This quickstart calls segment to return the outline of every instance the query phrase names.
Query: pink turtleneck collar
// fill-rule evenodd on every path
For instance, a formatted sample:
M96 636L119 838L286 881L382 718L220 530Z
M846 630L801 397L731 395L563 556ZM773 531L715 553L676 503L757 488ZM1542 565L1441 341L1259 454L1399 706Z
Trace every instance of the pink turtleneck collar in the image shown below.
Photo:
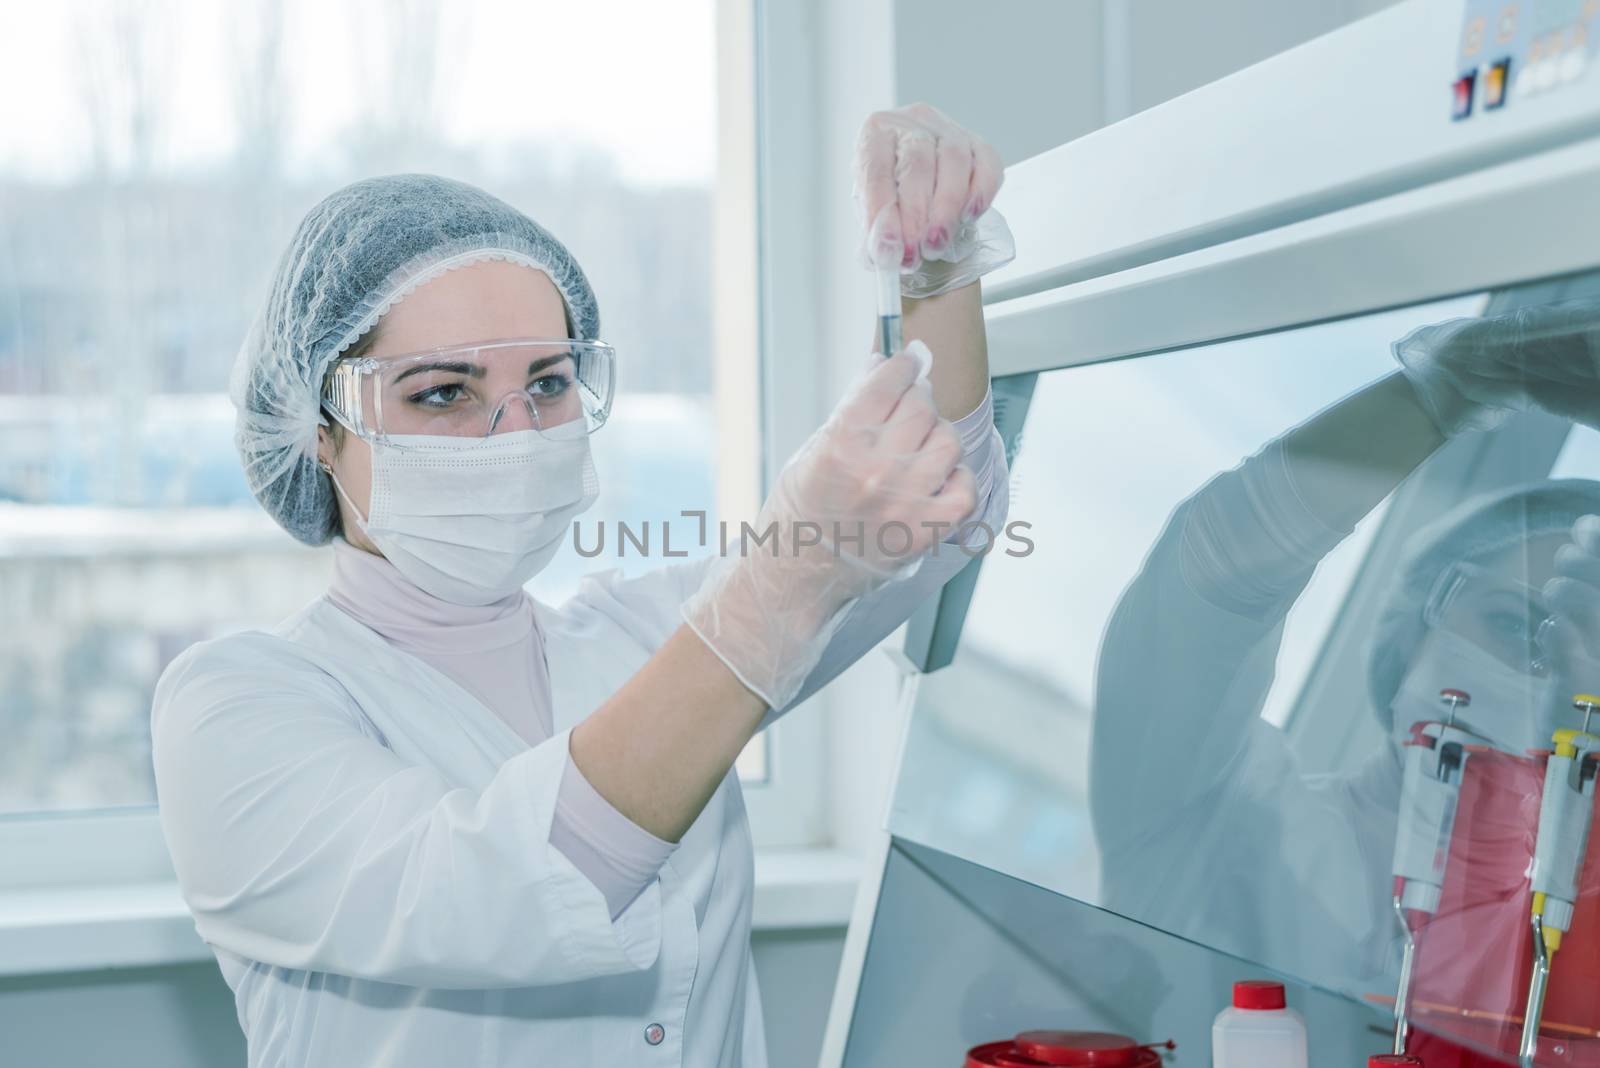
M485 606L461 606L430 595L405 578L391 562L337 537L333 541L334 569L327 597L337 607L400 648L445 674L495 712L532 746L551 736L550 690L542 638L535 623L532 598L523 590Z

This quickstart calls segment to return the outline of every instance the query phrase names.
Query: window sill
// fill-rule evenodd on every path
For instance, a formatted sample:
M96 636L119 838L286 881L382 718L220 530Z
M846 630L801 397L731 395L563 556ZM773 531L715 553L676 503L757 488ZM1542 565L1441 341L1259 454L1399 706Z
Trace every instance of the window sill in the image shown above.
M82 887L0 891L0 976L36 975L209 961L213 956L198 936L175 882L161 881ZM758 932L845 927L851 911L859 869L856 859L830 850L761 850L756 855L753 927Z
M756 933L778 931L846 927L852 913L862 861L846 853L825 849L757 849L755 859L755 891L752 926Z
M212 954L200 939L174 881L15 890L0 893L0 976L33 975L179 963L210 959Z

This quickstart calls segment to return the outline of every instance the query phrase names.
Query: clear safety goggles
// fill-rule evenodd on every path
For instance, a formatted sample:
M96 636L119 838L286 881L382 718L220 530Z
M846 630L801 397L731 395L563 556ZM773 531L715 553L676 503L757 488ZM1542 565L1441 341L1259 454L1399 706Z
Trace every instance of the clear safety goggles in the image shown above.
M615 386L615 350L601 342L569 339L519 338L489 341L392 356L361 356L336 359L324 381L323 407L351 432L368 441L384 440L402 448L412 435L475 437L526 429L543 432L581 420L587 433L598 429L608 417Z
M1537 589L1474 564L1463 562L1453 565L1436 582L1425 605L1424 620L1431 627L1447 630L1468 640L1481 651L1522 674L1535 678L1549 675L1556 621Z

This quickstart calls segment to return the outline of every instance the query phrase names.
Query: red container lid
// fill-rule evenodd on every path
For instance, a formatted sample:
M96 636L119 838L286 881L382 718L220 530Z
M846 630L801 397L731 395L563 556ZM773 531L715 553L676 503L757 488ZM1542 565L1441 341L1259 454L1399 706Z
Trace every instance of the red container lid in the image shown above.
M1286 997L1284 985L1275 981L1258 980L1236 981L1233 987L1233 1006L1240 1009L1251 1010L1278 1010L1286 1007Z
M1082 1068L1160 1068L1161 1056L1152 1049L1126 1036L1104 1033L1042 1030L1020 1033L1014 1041L993 1043L976 1047L968 1052L966 1068L1035 1068L1055 1066L1078 1066Z
M968 1051L965 1068L1040 1068L1041 1063L1021 1054L1012 1041L1004 1041L977 1046Z
M1380 1068L1400 1066L1410 1066L1410 1068L1424 1068L1424 1062L1418 1057L1407 1055L1382 1054L1369 1056L1368 1063L1368 1068Z
M1015 1043L1023 1054L1047 1065L1127 1067L1149 1063L1150 1051L1126 1036L1111 1033L1042 1030L1025 1032L1016 1036Z

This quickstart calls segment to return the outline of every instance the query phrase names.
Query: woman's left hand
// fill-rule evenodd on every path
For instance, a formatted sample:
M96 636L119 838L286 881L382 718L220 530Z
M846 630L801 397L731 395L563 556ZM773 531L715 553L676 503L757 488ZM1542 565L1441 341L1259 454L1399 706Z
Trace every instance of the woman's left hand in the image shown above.
M858 135L855 170L855 195L861 219L864 259L873 266L899 266L915 270L925 259L948 260L956 250L951 247L991 205L1004 179L1003 167L995 149L929 105L922 103L871 114Z

